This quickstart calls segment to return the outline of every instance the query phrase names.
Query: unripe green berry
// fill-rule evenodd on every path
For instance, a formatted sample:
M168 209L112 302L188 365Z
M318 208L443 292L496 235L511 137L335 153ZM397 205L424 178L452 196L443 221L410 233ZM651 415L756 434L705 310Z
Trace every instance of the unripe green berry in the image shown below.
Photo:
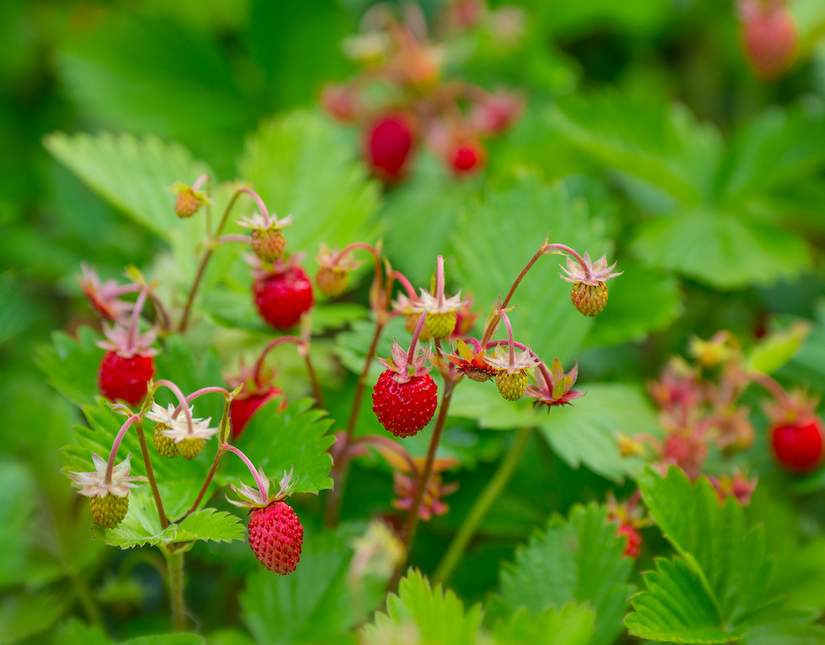
M203 439L199 438L186 438L176 445L180 455L189 460L195 459L200 454L204 447L205 443Z
M281 230L277 228L255 228L252 232L252 241L251 245L255 253L262 261L269 262L273 262L280 258L286 244L286 240Z
M574 284L571 293L571 299L577 310L586 316L592 317L603 311L607 303L608 297L608 290L605 284L601 282L595 285L590 285L580 282Z
M448 313L428 313L426 320L427 327L432 338L439 340L446 338L452 334L456 325L457 318L454 312Z
M321 266L316 273L316 282L321 292L326 296L330 298L334 298L339 296L345 292L348 284L348 276L345 270L337 268L332 268Z
M109 493L105 497L95 496L90 498L89 503L90 510L93 518L96 523L105 528L114 528L127 516L129 496L119 497Z
M179 454L178 448L173 439L170 438L164 435L162 431L168 428L168 426L162 423L157 423L153 433L153 439L154 445L158 453L163 457L169 459L176 458Z
M517 370L512 373L510 373L506 369L499 371L496 375L496 384L503 398L509 401L517 401L524 393L528 383L528 376L526 370Z

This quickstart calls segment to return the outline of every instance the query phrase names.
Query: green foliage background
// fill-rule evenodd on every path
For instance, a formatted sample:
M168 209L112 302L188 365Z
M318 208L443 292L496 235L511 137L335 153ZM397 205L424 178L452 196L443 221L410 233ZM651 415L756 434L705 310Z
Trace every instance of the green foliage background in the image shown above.
M454 43L459 61L447 71L493 89L502 84L523 89L528 107L515 129L490 145L489 167L482 176L458 183L445 174L437 159L421 153L409 182L384 192L358 159L358 133L331 123L316 106L323 83L347 78L356 68L341 54L340 39L355 30L369 0L6 0L0 4L0 642L213 644L355 642L354 629L375 609L383 610L361 635L366 643L403 642L413 624L427 643L641 643L626 630L652 641L727 642L742 638L747 645L825 643L814 624L825 607L825 471L790 479L772 464L764 436L765 419L755 412L758 440L742 462L761 478L753 504L745 511L716 505L706 484L692 486L673 471L664 479L620 457L615 432L662 432L643 386L690 338L729 328L741 338L752 359L785 383L825 390L825 7L819 0L797 0L791 4L802 30L800 60L788 76L770 85L759 81L745 64L732 2L718 0L519 0L527 18L520 45L503 46L483 30ZM392 512L391 472L372 460L357 461L350 479L338 533L322 532L320 498L310 495L328 486L323 462L314 460L303 494L294 499L308 529L301 569L293 579L264 576L244 543L197 542L188 556L188 603L197 618L199 636L147 637L170 630L161 561L149 548L121 551L92 538L87 511L59 471L69 460L87 459L97 432L113 432L95 398L95 325L74 278L83 260L116 278L129 263L164 281L163 296L174 300L191 284L201 234L198 221L179 222L164 187L210 169L220 181L251 180L279 216L293 213L295 248L308 252L310 265L318 244L382 239L395 265L419 285L428 283L436 255L445 255L450 285L472 293L483 316L548 233L595 256L607 252L626 273L611 286L609 308L595 321L580 317L571 306L551 256L521 286L512 318L520 337L546 357L577 362L586 396L573 408L544 415L465 384L457 390L443 445L462 465L445 478L461 482L447 515L421 526L411 563L431 575L464 517L512 443L515 428L536 429L513 479L484 520L445 592L413 572L385 604L380 579L355 603L347 579L351 537L364 530L363 520ZM321 419L300 400L310 392L298 359L278 351L279 382L292 404L271 445L248 445L258 461L282 446L294 430L320 455L329 443L330 420L345 418L371 332L365 309L367 280L342 302L321 303L315 321L329 419ZM256 319L243 264L232 249L219 249L198 307L199 323L164 367L193 389L235 369L239 356L252 357L271 333ZM657 526L644 530L645 554L633 569L597 503L612 489L620 498L633 491L637 477ZM807 320L812 332L792 359L789 351L756 345L762 329L781 330ZM220 502L218 513L226 521L209 539L240 538L240 526ZM358 431L381 431L365 404ZM671 617L661 608L673 600L693 610ZM685 516L704 526L699 539L687 533ZM147 535L100 536L136 545ZM408 441L413 454L425 454L426 437ZM403 330L389 328L378 353L387 353L390 338ZM180 484L197 479L197 464L181 475ZM441 5L421 0L427 16Z

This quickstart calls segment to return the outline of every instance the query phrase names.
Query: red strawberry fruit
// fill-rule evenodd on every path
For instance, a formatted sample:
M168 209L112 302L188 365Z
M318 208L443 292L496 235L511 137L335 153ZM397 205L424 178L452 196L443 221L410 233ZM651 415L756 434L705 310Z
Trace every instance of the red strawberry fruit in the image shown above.
M396 437L406 437L415 435L429 423L437 406L437 387L424 364L428 356L427 351L414 358L411 365L407 360L407 352L393 342L391 358L387 360L378 359L381 364L388 368L379 378L372 395L373 409L382 425Z
M302 268L295 262L277 264L273 270L260 272L252 287L256 306L261 317L269 324L277 329L287 329L296 325L303 314L311 308L314 302L312 286L309 278Z
M283 393L279 389L273 386L267 391L250 395L242 398L243 392L230 403L230 418L232 422L232 435L233 439L239 438L243 432L248 422L257 411L261 407L271 399L279 396ZM284 398L278 411L283 411L287 403Z
M276 501L263 508L257 508L252 511L248 525L248 537L250 546L258 560L269 570L284 575L294 572L300 559L303 539L303 528L293 509L283 501Z
M401 114L388 114L379 118L372 123L366 132L364 140L364 149L367 162L375 175L386 182L396 181L402 176L413 146L414 138L412 129L407 117Z
M107 340L97 343L99 347L107 350L99 365L98 376L98 387L101 394L113 401L121 400L132 406L139 404L147 394L148 384L155 372L153 357L157 351L147 347L155 340L156 332L152 331L145 334L130 334L128 329L119 324L111 328L104 326L104 330Z
M782 3L776 0L746 0L740 5L743 23L742 40L745 52L758 75L767 80L779 77L791 66L797 51L799 38L796 23L792 14Z
M781 465L792 471L799 472L810 471L820 463L823 451L823 430L822 423L818 418L814 417L787 424L774 425L771 430L771 442L775 456Z
M479 170L484 166L486 159L486 152L483 146L479 141L470 139L457 145L450 151L448 161L454 174L460 176L471 174Z

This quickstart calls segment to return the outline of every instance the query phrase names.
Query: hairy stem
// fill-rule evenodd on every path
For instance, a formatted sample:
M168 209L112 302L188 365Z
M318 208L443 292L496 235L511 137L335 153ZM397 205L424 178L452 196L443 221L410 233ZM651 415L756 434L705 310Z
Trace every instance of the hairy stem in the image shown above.
M181 410L186 418L188 431L189 435L194 434L194 429L191 412L187 404L187 400L178 386L174 383L166 379L162 379L154 383L154 392L160 387L167 387L177 397L179 404L174 414L178 414Z
M109 456L104 481L108 484L112 482L112 477L115 459L120 445L126 433L133 423L141 418L137 415L131 415L121 427L113 443Z
M445 583L451 576L480 524L493 504L498 498L512 477L523 455L533 429L527 427L518 430L513 444L496 471L474 503L438 566L433 577L433 583Z
M225 210L214 236L207 237L207 247L199 265L194 282L190 290L178 328L178 332L182 333L186 330L195 296L202 281L206 268L214 250L212 239L217 238L225 225L232 208L241 194L241 190L236 189Z
M256 469L247 456L237 448L229 444L225 444L220 447L221 450L231 452L240 458L244 463L252 475L258 487L260 495L260 501L265 504L268 500L267 492L268 488L268 484L266 481Z
M166 516L152 466L142 421L138 420L135 427L140 443L145 468L152 492L161 527L162 529L166 529L169 523Z
M420 477L417 482L416 494L412 505L409 511L405 525L402 538L405 549L408 554L418 523L420 509L428 487L438 446L446 421L455 385L450 380L445 381L440 408L430 443L426 461ZM395 576L396 583L400 577L406 562L400 563Z
M381 318L377 318L375 331L365 359L365 363L357 383L341 449L338 455L338 460L334 463L331 474L334 481L334 485L327 498L325 521L326 526L330 527L336 525L340 507L340 503L346 483L348 458L347 451L353 436L371 364L376 352L379 340L384 327Z
M306 351L304 357L308 374L316 401L316 405L318 408L325 409L320 384L317 378L310 356L309 351Z
M178 632L184 631L185 627L185 608L183 579L184 567L184 553L181 551L172 552L167 550L167 563L169 575L170 592L172 608L172 618L174 630Z

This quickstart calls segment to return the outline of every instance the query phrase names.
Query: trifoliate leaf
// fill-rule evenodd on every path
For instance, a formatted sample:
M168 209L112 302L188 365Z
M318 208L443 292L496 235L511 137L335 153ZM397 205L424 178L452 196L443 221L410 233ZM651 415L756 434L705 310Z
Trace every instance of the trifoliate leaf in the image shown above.
M770 285L784 278L795 278L811 265L811 254L805 240L771 220L742 216L729 212L699 209L651 220L641 226L634 244L634 249L642 261L652 266L677 272L718 289L740 289L753 285Z
M304 399L291 403L283 412L279 411L282 399L276 398L265 403L250 420L242 435L235 444L243 451L256 467L262 466L268 477L277 480L294 468L294 493L315 493L333 486L329 475L333 462L327 451L335 439L327 433L332 423L323 410L311 409L312 400ZM223 484L236 483L239 477L250 483L252 479L246 466L234 455L228 454L223 457L222 467L217 478Z
M723 643L738 640L748 644L766 642L765 634L789 633L802 641L819 632L808 625L816 614L801 615L779 603L765 601L774 564L766 557L764 526L747 531L742 507L735 498L730 497L721 503L713 486L704 477L694 485L680 469L671 466L665 478L649 466L639 478L641 491L650 514L679 555L671 560L656 560L657 570L645 574L646 590L631 599L635 611L624 620L632 635L659 641L681 643Z
M591 503L588 507L577 506L571 511L569 520L556 516L551 519L545 531L535 534L527 546L517 549L514 563L505 565L501 571L501 596L497 601L497 610L505 615L514 613L523 607L534 617L539 617L550 605L560 608L572 601L580 603L588 602L595 612L595 632L591 642L595 645L609 645L621 631L620 622L627 610L627 601L634 588L627 582L633 567L633 560L623 557L624 541L617 537L615 524L608 521L608 510Z
M351 145L332 124L318 114L309 112L295 112L266 121L247 142L238 166L239 175L254 184L270 211L280 216L293 215L296 222L285 231L289 252L305 251L309 254L306 263L314 270L314 258L321 242L341 247L356 241L373 241L377 236L372 218L379 205L378 183L369 180L362 165L353 161Z
M463 603L452 590L443 590L440 584L432 587L427 579L420 572L410 570L407 576L400 581L398 595L392 594L388 597L386 613L376 612L374 623L365 626L361 634L365 644L376 645L392 642L402 634L407 636L406 641L427 643L431 645L474 645L480 626L482 615L478 604L465 612Z

